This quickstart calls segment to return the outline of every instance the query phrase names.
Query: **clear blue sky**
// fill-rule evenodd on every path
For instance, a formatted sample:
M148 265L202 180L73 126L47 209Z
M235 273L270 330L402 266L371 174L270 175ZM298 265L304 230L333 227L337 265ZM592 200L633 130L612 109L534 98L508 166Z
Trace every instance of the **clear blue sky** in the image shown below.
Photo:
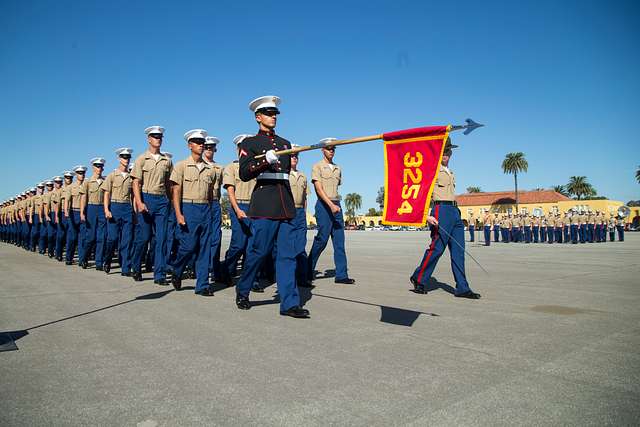
M345 138L425 125L456 123L470 117L487 125L470 136L455 135L454 141L462 146L455 154L451 165L456 174L459 193L472 184L488 191L512 189L513 178L502 173L500 163L508 151L524 151L530 170L519 179L523 189L566 183L571 175L585 175L600 194L619 200L640 199L640 187L633 178L640 161L638 130L640 83L640 1L435 2L427 1L258 2L68 1L4 1L0 5L0 143L3 147L0 174L0 198L7 198L78 163L87 164L91 156L107 157L107 172L115 167L114 148L131 145L139 155L146 147L143 128L156 123L167 127L165 149L180 159L188 155L182 136L187 129L202 127L223 140L216 159L225 164L235 155L232 136L257 130L247 102L260 95L275 94L283 98L278 133L295 143L308 144L329 136ZM345 168L342 194L357 192L363 196L363 210L375 206L376 191L383 183L382 144L373 142L339 148L335 160ZM301 168L308 173L320 154L315 152L303 154Z

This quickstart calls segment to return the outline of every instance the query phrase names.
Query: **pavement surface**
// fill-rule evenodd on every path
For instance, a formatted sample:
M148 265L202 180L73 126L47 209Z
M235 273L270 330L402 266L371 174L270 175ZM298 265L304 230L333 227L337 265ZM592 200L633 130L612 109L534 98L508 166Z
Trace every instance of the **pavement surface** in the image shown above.
M428 296L413 294L408 280L430 238L423 232L347 232L347 249L351 276L357 279L357 286L334 285L332 277L317 279L315 289L305 295L312 319L300 320L279 316L274 287L251 298L261 304L246 312L235 309L233 288L219 290L213 298L196 297L190 289L179 292L153 284L149 273L141 284L121 276L73 267L0 243L0 332L11 332L18 350L0 352L0 426L80 425L157 426L200 425L577 425L639 425L640 413L640 233L627 233L625 242L577 245L467 244L468 251L490 272L488 276L467 257L467 272L472 288L484 296L479 302L452 297L454 283L447 254L439 261ZM333 268L330 246L319 261L319 271Z

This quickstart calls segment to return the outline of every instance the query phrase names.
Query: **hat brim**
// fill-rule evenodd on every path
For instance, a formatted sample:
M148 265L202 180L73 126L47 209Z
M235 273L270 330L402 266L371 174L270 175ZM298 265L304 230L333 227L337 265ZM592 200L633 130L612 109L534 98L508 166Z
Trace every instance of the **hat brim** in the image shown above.
M277 114L280 114L280 112L278 108L276 107L266 107L262 108L258 108L260 109L256 110L256 114L263 113L273 112Z

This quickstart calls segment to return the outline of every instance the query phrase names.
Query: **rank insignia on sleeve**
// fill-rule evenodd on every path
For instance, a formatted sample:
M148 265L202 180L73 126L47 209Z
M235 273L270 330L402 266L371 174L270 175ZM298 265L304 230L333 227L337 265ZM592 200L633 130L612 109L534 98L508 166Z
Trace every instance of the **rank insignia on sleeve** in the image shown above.
M242 148L239 154L239 157L247 156L249 154L243 149Z

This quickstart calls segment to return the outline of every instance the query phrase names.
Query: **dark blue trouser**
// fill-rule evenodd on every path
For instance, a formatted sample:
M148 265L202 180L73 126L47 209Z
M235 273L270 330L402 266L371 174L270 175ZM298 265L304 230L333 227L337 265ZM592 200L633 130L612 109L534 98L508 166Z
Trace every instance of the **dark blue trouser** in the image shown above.
M100 267L103 265L106 230L106 222L103 205L88 204L85 225L85 243L84 256L81 261L86 262L95 246L95 263L96 267Z
M534 226L532 227L533 235L533 242L538 244L539 240L540 226Z
M141 272L143 254L147 245L150 241L153 233L156 241L154 259L154 280L166 279L166 233L169 205L169 201L165 195L155 195L147 193L142 193L142 198L147 208L147 212L137 214L137 219L132 266L132 270L136 272Z
M40 225L40 220L39 215L33 214L32 221L29 238L29 249L35 251L37 247L39 239Z
M469 226L470 242L474 242L475 240L475 226L473 225L469 225Z
M55 254L56 258L61 258L62 256L64 246L66 242L68 223L68 219L60 212L58 216L58 220L56 238L56 245Z
M262 218L252 219L251 226L251 235L248 242L247 251L242 275L236 289L238 296L248 297L258 272L267 256L271 255L274 243L277 245L276 270L276 279L280 301L280 311L283 312L293 307L300 305L300 298L295 282L296 259L297 255L296 249L295 228L293 220L275 220Z
M211 244L211 248L210 252L211 256L211 260L209 265L209 269L213 274L213 278L221 278L221 270L220 255L222 239L222 231L221 226L222 216L221 207L219 201L213 201L210 206L211 216L211 236L210 240Z
M460 217L460 212L458 208L454 206L436 204L430 214L437 219L439 224L438 227L431 227L431 243L425 252L420 264L413 273L412 278L422 285L427 285L432 275L436 265L444 251L448 246L451 259L451 266L456 284L456 295L467 293L470 289L465 275L464 254L464 225ZM453 238L458 244L452 241ZM444 232L440 232L441 228Z
M73 261L76 249L78 249L78 259L82 261L84 254L84 223L80 219L80 210L71 210L67 219L67 231L66 254L66 261L69 262Z
M509 241L509 229L504 227L502 229L501 227L502 238L502 242L504 243L508 243Z
M622 242L623 240L624 242L624 226L620 225L616 225L616 227L618 234L618 241Z
M577 224L571 224L570 227L571 240L572 244L577 244L578 242L578 234L579 228Z
M553 226L547 226L547 231L546 229L547 235L547 240L549 244L555 243L554 242L554 233L555 227Z
M532 239L531 230L531 226L524 226L525 243L530 243Z
M540 225L540 242L542 243L546 242L546 226L542 225L541 227Z
M569 225L566 225L563 227L564 231L564 243L569 243L570 239L570 229Z
M500 226L496 224L494 226L494 233L493 231L494 237L494 242L499 242L500 228Z
M39 235L38 244L39 252L42 254L46 253L48 240L47 238L48 228L48 223L44 215L40 218Z
M110 210L113 217L106 222L107 230L107 236L104 257L104 262L110 265L117 245L120 259L121 273L130 273L132 268L133 234L133 211L131 203L120 203L112 202L110 205Z
M488 225L483 226L484 232L485 246L490 246L491 236L491 227Z
M211 205L207 203L200 204L190 203L183 203L182 210L186 224L182 226L176 223L175 238L178 242L178 246L175 260L171 264L173 270L173 274L177 277L181 277L185 268L195 254L195 265L196 281L195 292L199 293L206 289L210 286L209 279L209 267L211 260ZM160 245L159 240L155 244Z
M601 240L602 242L606 242L606 238L607 226L606 224L602 224L601 229Z
M48 253L52 258L55 254L56 242L57 229L58 225L54 222L53 211L50 215L51 220L47 222L47 245Z
M314 238L312 247L308 257L308 269L307 273L309 278L313 278L313 274L319 258L328 243L329 238L331 238L333 246L335 270L335 280L348 278L347 260L346 256L345 247L344 220L342 210L335 214L333 214L328 206L323 201L318 200L315 207L315 215L317 223L317 232ZM333 203L340 207L340 202Z
M225 254L225 259L221 266L223 276L231 277L235 276L238 262L241 256L245 255L245 263L246 259L247 244L251 235L251 219L247 218L239 220L234 210L230 209L231 230L232 230L229 247ZM247 214L249 208L249 204L243 203L238 203L238 208Z
M293 224L293 233L295 242L294 247L296 255L296 284L305 283L308 279L307 275L308 273L308 259L306 251L307 235L307 225L306 212L305 208L296 208L296 215L292 222Z
M587 232L586 241L590 243L593 243L594 241L594 224L587 224Z
M585 243L586 239L586 224L581 224L579 227L579 237L580 243Z
M25 249L31 249L30 243L31 243L30 237L32 224L29 223L28 220L23 222L22 233L22 238L23 244Z
M610 242L614 242L615 240L615 228L611 228L610 230L609 228L609 240Z
M563 236L562 229L561 227L556 227L555 230L555 239L557 243L561 243L563 242L562 239Z

